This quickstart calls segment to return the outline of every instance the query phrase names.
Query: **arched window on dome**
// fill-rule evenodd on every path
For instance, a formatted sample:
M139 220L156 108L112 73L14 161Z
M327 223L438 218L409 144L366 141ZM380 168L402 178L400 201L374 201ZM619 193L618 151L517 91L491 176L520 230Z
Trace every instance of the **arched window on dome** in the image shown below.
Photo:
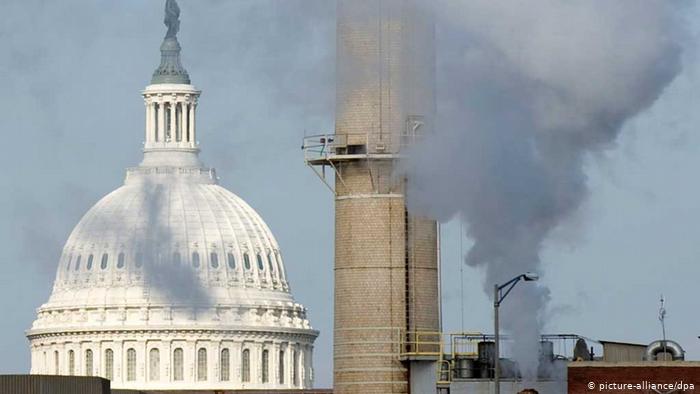
M199 268L200 266L200 260L199 253L195 251L195 252L192 253L192 264L194 268Z
M126 381L136 381L136 350L130 347L127 351L127 366Z
M221 350L220 359L220 381L230 381L230 350L226 348Z
M256 258L257 262L258 270L262 272L263 270L264 272L264 266L261 254L257 253L259 254L256 254Z
M118 256L117 267L119 269L124 268L125 264L125 256L123 252L120 252Z
M181 257L180 253L176 251L176 252L173 253L173 265L176 266L180 266L181 262Z
M235 269L236 267L236 263L235 258L232 252L229 252L227 255L227 259L228 267L231 269Z
M269 381L269 352L266 348L262 353L262 360L261 364L262 370L262 383L268 383Z
M112 349L107 349L105 352L105 375L106 379L111 380L113 380L114 362L114 353Z
M85 376L93 376L93 354L92 350L89 349L85 351Z
M173 353L173 380L178 381L182 381L184 378L184 357L182 348L176 348Z
M211 252L210 255L210 264L212 268L216 269L219 267L218 256L216 252Z
M197 381L207 381L207 350L204 348L199 348L197 355Z
M59 359L60 361L59 353L58 351L54 351L54 374L56 375L60 375L60 366Z
M93 254L90 254L88 258L87 265L86 263L86 268L87 270L91 270L92 268L94 258Z
M149 381L158 381L160 376L160 356L159 349L153 347L149 352Z
M68 259L66 267L66 271L69 271L70 269L72 259L72 255L70 255Z
M109 254L105 253L102 255L101 264L101 269L104 270L107 268L108 262L108 255Z
M298 386L299 382L299 354L297 350L294 350L293 354L293 358L292 363L293 361L292 370L292 376L293 384L294 386Z
M284 350L280 350L279 354L278 373L278 380L280 384L284 384L285 380L285 364L284 360L285 354Z
M68 375L75 375L75 353L73 350L69 350L68 355Z
M251 269L251 265L249 256L247 252L243 254L244 262L244 266L246 270L250 270Z
M250 353L249 349L246 349L242 351L241 367L242 381L243 382L250 382Z

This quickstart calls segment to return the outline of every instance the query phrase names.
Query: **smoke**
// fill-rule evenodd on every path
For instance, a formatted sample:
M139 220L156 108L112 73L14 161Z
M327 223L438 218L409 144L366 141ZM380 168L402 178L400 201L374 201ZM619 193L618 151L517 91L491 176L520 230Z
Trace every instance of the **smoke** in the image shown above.
M178 254L178 258L173 250L174 238L169 226L169 213L165 208L169 203L167 193L178 186L147 182L137 185L142 189L147 216L144 227L135 232L135 236L130 241L130 245L137 245L142 261L146 286L154 289L170 301L191 307L212 305L209 295L189 261L189 256ZM200 256L200 264L204 264L207 256Z
M585 162L613 147L626 121L651 106L681 69L682 13L687 3L662 0L576 0L507 1L473 0L466 2L438 1L437 50L438 72L436 132L410 154L405 166L411 180L407 191L410 210L446 221L457 215L467 226L473 245L466 257L466 264L483 269L485 290L492 293L492 287L526 271L541 272L540 253L551 232L579 209L588 195ZM516 338L512 352L526 380L536 376L539 339L551 294L544 284L520 284L502 305L502 327Z

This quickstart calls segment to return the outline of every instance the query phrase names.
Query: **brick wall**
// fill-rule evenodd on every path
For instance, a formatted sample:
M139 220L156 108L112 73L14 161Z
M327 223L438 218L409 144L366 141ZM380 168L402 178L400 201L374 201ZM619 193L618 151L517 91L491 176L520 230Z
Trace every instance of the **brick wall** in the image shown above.
M589 362L574 362L569 365L568 372L568 392L575 394L606 393L628 394L637 393L700 393L700 362L646 362L624 363ZM687 390L676 390L672 388L651 386L655 384L671 384L682 382ZM619 389L610 384L632 384L636 387ZM694 385L694 389L689 388L690 384Z

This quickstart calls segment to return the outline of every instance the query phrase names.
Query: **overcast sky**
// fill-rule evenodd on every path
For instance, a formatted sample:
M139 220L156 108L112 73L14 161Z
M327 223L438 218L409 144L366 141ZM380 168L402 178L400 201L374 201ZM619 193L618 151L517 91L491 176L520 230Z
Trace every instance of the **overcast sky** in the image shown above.
M166 28L162 24L162 1L3 0L0 6L0 135L3 140L0 205L0 263L4 269L0 281L0 373L28 372L29 353L24 331L30 327L36 308L48 299L61 248L72 228L92 204L123 182L124 168L140 162L144 114L141 92L159 62L159 46ZM294 296L308 308L312 325L321 331L315 350L316 384L322 388L331 384L332 344L333 203L331 194L304 164L300 148L303 133L331 132L334 124L334 85L335 5L330 0L181 0L183 61L195 85L203 90L198 117L203 162L216 168L222 184L251 204L269 224L282 248ZM683 71L650 110L627 123L617 146L589 163L587 170L591 195L583 209L548 241L543 258L554 307L547 328L549 332L577 333L591 338L646 343L659 338L658 299L662 292L668 301L667 333L687 350L690 359L700 359L700 320L697 283L700 278L700 187L697 172L700 167L699 63L693 51L686 51ZM481 283L482 273L470 267L462 267L464 298L460 303L460 271L459 224L445 223L442 233L444 331L491 331L491 311ZM699 20L697 8L688 19ZM467 252L470 240L464 240L462 251Z

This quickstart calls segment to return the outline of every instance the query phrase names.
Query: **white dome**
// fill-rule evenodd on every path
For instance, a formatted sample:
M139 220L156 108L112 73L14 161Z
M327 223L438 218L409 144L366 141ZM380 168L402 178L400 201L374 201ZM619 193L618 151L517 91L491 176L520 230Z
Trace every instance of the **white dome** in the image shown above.
M138 168L129 170L126 184L105 197L89 210L75 228L67 241L60 261L53 293L49 301L43 308L115 306L215 304L220 306L263 305L287 306L293 302L287 283L281 254L276 240L260 216L243 200L215 183L214 173L200 168Z
M142 166L128 170L125 184L103 198L84 215L69 237L60 260L53 291L48 302L39 308L37 318L28 334L32 347L32 374L98 375L111 379L113 388L134 389L271 389L312 387L312 344L318 333L311 328L303 306L295 302L291 296L279 247L270 230L258 214L240 198L217 184L215 171L199 167Z
M311 328L304 307L292 300L279 247L269 228L255 211L236 195L217 185L215 171L203 167L198 158L196 112L200 91L188 83L190 78L180 63L180 46L172 32L177 32L179 9L175 1L167 1L165 18L169 29L161 49L162 59L151 84L143 92L146 114L144 158L139 167L128 169L125 184L100 200L78 223L64 246L50 300L38 309L37 317L27 334L31 348L31 374L96 375L109 379L113 389L160 390L305 389L313 386L312 345L319 333Z

